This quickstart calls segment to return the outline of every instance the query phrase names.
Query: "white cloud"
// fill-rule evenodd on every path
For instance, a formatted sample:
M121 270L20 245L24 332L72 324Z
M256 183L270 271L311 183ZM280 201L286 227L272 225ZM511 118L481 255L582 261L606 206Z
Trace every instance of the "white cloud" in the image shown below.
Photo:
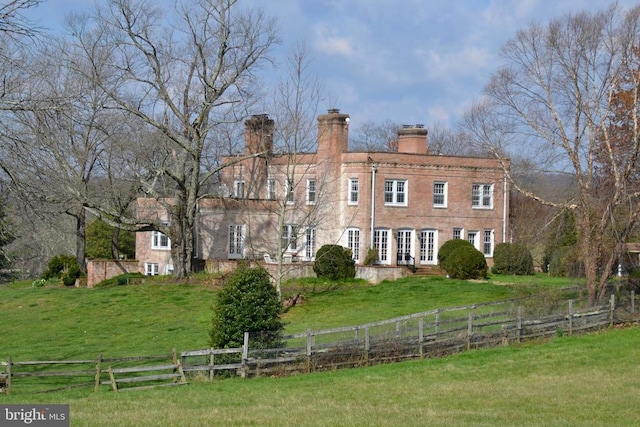
M318 23L314 29L314 45L319 51L328 55L335 55L348 56L353 53L353 49L352 44L349 38L338 35L338 30L326 23Z

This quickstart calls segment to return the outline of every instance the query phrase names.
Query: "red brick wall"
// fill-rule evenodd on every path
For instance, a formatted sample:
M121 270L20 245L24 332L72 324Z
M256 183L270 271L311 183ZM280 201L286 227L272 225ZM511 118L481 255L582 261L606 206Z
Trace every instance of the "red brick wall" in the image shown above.
M87 287L92 288L98 283L105 280L125 273L140 272L139 265L137 260L89 260L87 263Z

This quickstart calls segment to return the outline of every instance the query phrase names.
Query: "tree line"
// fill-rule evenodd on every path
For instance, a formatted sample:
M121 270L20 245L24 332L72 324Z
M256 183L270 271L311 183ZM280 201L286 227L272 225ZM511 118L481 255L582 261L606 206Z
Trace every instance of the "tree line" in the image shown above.
M221 156L239 152L243 121L257 111L273 111L277 138L283 152L295 152L314 142L312 127L319 105L328 101L319 80L311 78L312 70L304 44L298 44L280 64L274 50L281 42L276 22L259 8L246 7L237 0L202 0L176 3L173 10L163 11L151 2L132 0L103 0L88 14L69 14L65 34L47 34L24 18L26 9L37 7L41 0L13 0L0 7L0 143L0 249L0 263L36 266L46 256L61 252L74 253L78 260L85 260L87 222L97 218L119 230L157 230L170 237L175 277L186 277L193 269L195 223L199 199L218 194L217 179L222 167ZM501 50L503 61L491 76L480 99L468 109L453 131L436 124L429 129L431 154L482 155L511 160L512 218L515 239L524 244L540 234L526 224L552 233L553 218L572 218L575 234L576 256L584 273L591 302L602 302L611 273L624 251L623 244L637 239L640 207L639 157L640 7L622 8L615 3L601 11L571 13L544 23L533 23L517 32ZM363 150L393 150L397 123L363 123L352 140L352 148ZM154 198L168 211L169 219L140 222L133 211L134 200L141 195ZM270 91L264 83L264 70L276 67L285 78ZM291 171L297 162L291 157Z

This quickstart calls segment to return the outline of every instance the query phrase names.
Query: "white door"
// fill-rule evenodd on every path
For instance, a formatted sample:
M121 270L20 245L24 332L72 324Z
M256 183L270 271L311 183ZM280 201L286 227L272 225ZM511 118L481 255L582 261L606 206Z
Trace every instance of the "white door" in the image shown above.
M229 233L228 259L243 259L244 247L243 225L230 225Z
M379 229L374 231L374 246L378 253L378 260L380 264L389 264L390 261L388 252L389 250L389 229Z
M436 230L422 230L420 236L420 264L437 264L436 246L437 248L437 235Z
M397 263L403 265L408 264L412 264L411 259L413 255L412 250L412 242L413 230L399 230L397 233Z

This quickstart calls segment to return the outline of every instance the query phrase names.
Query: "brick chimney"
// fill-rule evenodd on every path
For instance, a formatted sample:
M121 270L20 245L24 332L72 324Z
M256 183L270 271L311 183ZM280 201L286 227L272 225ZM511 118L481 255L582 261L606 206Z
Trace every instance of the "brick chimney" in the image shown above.
M274 127L274 121L269 118L267 114L258 114L245 121L245 156L262 153L267 154L244 160L241 164L234 166L234 175L233 179L243 181L246 194L244 196L257 199L266 197L266 182L268 174L268 159L273 149Z
M274 121L269 118L267 114L258 114L245 121L245 155L254 154L264 152L271 152L273 148Z
M427 137L428 132L421 123L414 126L410 125L404 125L403 128L398 130L398 152L401 153L424 154L428 154Z
M329 109L327 114L318 116L318 146L317 151L320 162L325 159L339 161L342 153L347 152L348 148L348 133L349 115L345 114L341 114L339 109Z

